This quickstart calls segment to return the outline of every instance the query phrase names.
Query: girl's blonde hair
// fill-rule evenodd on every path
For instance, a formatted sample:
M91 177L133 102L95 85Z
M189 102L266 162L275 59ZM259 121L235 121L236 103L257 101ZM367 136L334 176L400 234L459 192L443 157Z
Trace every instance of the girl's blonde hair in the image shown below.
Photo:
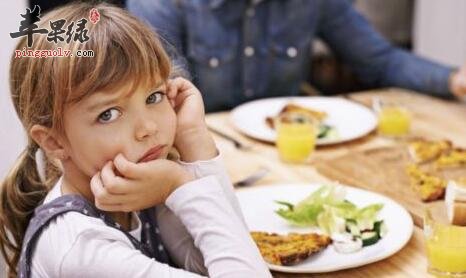
M132 86L151 85L160 80L166 81L170 75L171 67L169 59L159 39L153 30L123 9L104 3L95 4L82 2L69 4L45 14L36 24L51 31L50 22L65 18L64 30L72 21L76 25L83 17L88 21L86 27L89 40L83 43L72 39L68 44L65 40L56 44L47 40L47 35L34 35L33 48L44 50L60 48L71 51L73 57L67 57L29 58L31 57L11 58L10 79L11 95L18 117L28 134L33 125L39 124L48 127L56 134L64 135L63 114L65 106L79 101L96 91L121 87L126 82L131 82ZM28 144L2 183L0 195L0 249L8 264L10 277L16 276L16 269L26 229L36 207L42 202L51 186L56 183L61 173L49 160L44 181L40 179L34 155L40 146L27 134ZM95 25L89 21L89 13L92 8L96 8L100 14L100 20ZM95 57L81 58L74 54L79 50L92 50ZM27 37L25 36L18 43L16 50L27 49Z

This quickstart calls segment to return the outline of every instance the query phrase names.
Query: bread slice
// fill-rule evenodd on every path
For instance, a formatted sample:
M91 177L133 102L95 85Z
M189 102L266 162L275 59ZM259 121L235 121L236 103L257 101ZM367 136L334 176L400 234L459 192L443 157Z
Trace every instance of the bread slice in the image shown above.
M442 199L445 193L445 189L447 182L443 179L439 177L429 174L421 170L418 166L414 164L410 164L406 168L407 173L410 178L410 184L412 187L418 194L422 200L426 202L435 200Z
M268 126L273 129L275 128L275 119L283 115L287 114L291 115L295 114L298 115L303 115L310 118L315 120L315 121L320 123L321 121L327 117L327 113L326 112L317 110L291 103L287 103L277 115L272 117L268 117L265 119L267 126Z
M435 161L435 165L439 168L447 168L458 167L462 167L466 166L466 149L455 148L448 153L447 154L443 154Z
M259 232L251 232L251 236L256 243L259 249L261 254L266 261L271 264L288 266L297 264L303 261L312 255L326 248L332 242L329 236L313 233L300 234L296 233L291 233L287 235L280 235L275 233Z
M447 140L443 140L433 141L422 139L417 139L409 143L409 152L411 156L416 163L423 163L431 161L439 157L444 154L449 152L452 147L451 141Z
M455 181L453 180L449 181L446 189L445 200L448 218L451 224L457 225L466 226L466 179Z
M299 113L304 114L319 121L321 121L327 117L327 113L326 112L313 109L295 104L292 103L286 104L280 113Z

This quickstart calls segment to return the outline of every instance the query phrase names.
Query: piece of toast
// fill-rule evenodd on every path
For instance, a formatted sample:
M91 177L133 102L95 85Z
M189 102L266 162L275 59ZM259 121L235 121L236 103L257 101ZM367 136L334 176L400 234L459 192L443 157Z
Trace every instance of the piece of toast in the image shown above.
M450 222L455 225L466 226L466 178L455 180L450 180L447 186L445 197L445 202L447 213L448 218Z
M444 154L443 154L435 161L435 165L439 168L445 168L462 167L466 166L466 149L457 148L453 149L448 153Z
M326 248L332 242L329 236L313 233L301 234L295 233L291 233L287 235L280 235L275 233L257 232L251 232L251 236L256 243L259 249L261 254L266 261L271 264L288 266L297 264L303 261L313 254Z
M442 155L447 153L451 150L452 146L451 141L447 140L439 140L435 141L422 139L417 139L409 142L409 152L413 160L417 163L424 163L429 162L438 158Z
M316 120L318 122L320 122L327 117L327 113L322 111L315 110L310 108L291 103L287 103L282 109L276 116L270 117L266 117L265 121L266 121L267 126L268 126L273 129L275 128L275 119L285 114L301 114L309 117Z
M406 167L406 171L410 179L410 183L412 187L418 194L424 202L434 201L435 200L442 199L445 193L447 181L442 178L429 174L421 170L416 164L411 164Z
M305 114L319 121L321 121L328 116L326 112L317 110L291 103L287 104L287 106L286 104L280 113L300 113Z

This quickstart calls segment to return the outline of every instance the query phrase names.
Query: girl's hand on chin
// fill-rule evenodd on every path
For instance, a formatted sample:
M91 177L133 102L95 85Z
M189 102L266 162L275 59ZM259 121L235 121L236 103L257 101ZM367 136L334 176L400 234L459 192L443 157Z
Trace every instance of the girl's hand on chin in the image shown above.
M151 161L137 164L127 160L122 154L118 154L114 160L105 164L101 171L95 174L90 181L91 189L94 195L96 208L106 211L122 211L126 212L142 210L164 202L172 192L180 186L190 181L194 180L194 176L182 168L178 163L164 159L158 159ZM116 170L123 175L118 177Z

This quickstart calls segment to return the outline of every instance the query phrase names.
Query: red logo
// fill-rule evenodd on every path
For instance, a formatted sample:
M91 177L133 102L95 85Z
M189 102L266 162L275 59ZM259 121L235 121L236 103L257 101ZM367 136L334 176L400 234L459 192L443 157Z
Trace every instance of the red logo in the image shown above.
M91 23L96 24L100 19L100 15L97 9L96 8L92 8L90 11L89 15L89 19Z

